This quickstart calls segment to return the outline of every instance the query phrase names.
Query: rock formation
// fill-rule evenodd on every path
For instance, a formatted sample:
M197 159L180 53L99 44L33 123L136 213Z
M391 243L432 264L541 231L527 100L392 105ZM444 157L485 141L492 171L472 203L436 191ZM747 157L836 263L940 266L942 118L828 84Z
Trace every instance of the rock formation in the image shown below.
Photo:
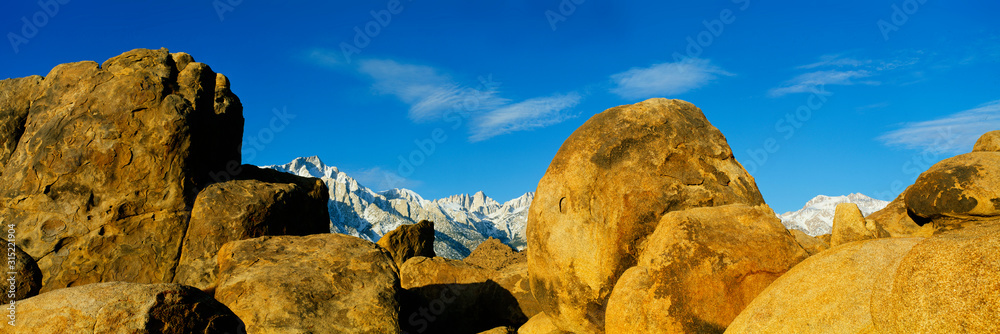
M764 203L753 179L735 159L724 137L693 104L679 100L651 99L640 103L612 108L594 116L573 133L562 145L539 184L530 209L527 231L529 252L528 259L532 291L548 316L562 330L577 332L600 332L604 329L607 300L621 274L637 263L643 242L655 230L663 215L673 211L730 204L760 205ZM792 238L782 229L782 235Z
M233 180L209 185L197 195L185 237L174 282L209 290L215 287L217 270L217 251L227 242L253 238L268 235L302 235L329 233L329 218L325 208L328 198L326 185L317 179L310 179L244 164Z
M528 318L520 308L517 298L492 278L498 275L496 271L468 264L461 261L442 258L415 257L408 260L400 269L401 286L407 290L406 299L401 318L405 330L409 332L448 333L474 333L500 326L521 326Z
M937 163L920 175L913 185L906 190L904 197L905 204L909 214L917 223L922 225L930 220L937 220L937 227L954 227L962 221L1000 215L1000 152L972 152L949 158Z
M982 136L977 145L977 151L943 160L918 177L917 181L884 209L869 216L866 223L884 223L893 236L909 234L921 237L865 240L836 247L807 259L772 284L745 309L730 326L726 333L799 332L872 333L937 333L950 332L991 333L1000 332L1000 301L997 297L1000 284L1000 213L991 198L1000 197L996 179L1000 172L999 153L984 149L996 134L992 132Z
M789 229L789 231L799 245L811 256L830 248L830 245L820 237L813 237L800 230L794 229Z
M867 217L879 222L894 236L928 236L948 230L960 228L962 224L1000 216L1000 167L1000 150L995 149L994 143L1000 140L1000 131L992 131L980 136L972 152L945 159L935 164L919 176L917 180L884 209ZM894 231L895 225L901 225L901 234Z
M13 263L5 261L4 270L0 271L4 273L1 277L3 277L3 292L0 301L4 305L9 305L12 301L17 301L37 295L41 289L42 275L34 259L19 247L15 245ZM10 290L13 285L13 298L10 298Z
M898 260L899 264L894 272L884 271L871 302L872 316L876 327L883 333L940 333L960 331L970 333L1000 333L1000 274L1000 218L940 234L916 244L905 256Z
M226 243L219 252L218 264L219 268L216 298L227 306L245 322L249 333L298 332L333 333L395 333L399 331L399 305L396 299L399 283L396 266L388 252L373 243L354 237L337 234L319 234L307 236L269 236Z
M1000 130L994 130L983 135L978 139L974 146L973 152L1000 152Z
M891 235L874 220L866 220L855 203L843 203L837 205L836 208L830 246L835 247L839 245L855 241L888 237Z
M224 242L270 234L305 234L329 232L329 219L326 211L327 189L318 181L239 165L243 122L241 101L230 91L228 79L184 53L137 49L100 63L89 61L58 65L46 76L0 80L0 222L16 222L20 246L35 259L44 274L42 292L90 283L116 281L147 283L180 282L210 289L214 284L215 254Z
M518 334L562 334L567 332L561 330L554 325L549 317L544 313L540 313L530 318L524 325L522 325L518 330Z
M17 303L16 326L23 333L213 333L217 334L234 333L246 333L242 322L228 308L200 290L191 287L175 284L142 284L117 282L84 285L50 291Z
M700 208L670 212L662 217L654 233L647 238L637 265L626 270L615 286L608 301L605 331L609 333L722 333L739 312L773 281L808 256L789 234L774 213L765 206L752 207L740 204Z
M894 272L903 256L923 238L888 238L862 241L831 249L808 258L768 286L728 327L726 334L755 333L875 333L871 313L871 299L874 290L887 288L878 279L880 271Z
M23 78L0 80L0 175L2 175L5 166L15 150L20 139L24 132L28 114L33 100L41 93L43 78L37 75Z
M434 244L435 239L434 222L423 220L416 224L401 225L394 230L386 234L379 239L377 243L380 246L388 250L396 264L398 268L409 259L416 256L431 257L435 257Z
M45 276L42 291L101 281L171 282L189 216L189 209L200 186L210 182L210 173L225 170L227 163L239 164L242 129L242 106L229 89L227 79L183 53L139 49L110 59L103 64L90 61L58 65L42 81L32 76L4 86L14 88L13 94L6 92L0 106L13 106L15 115L30 105L23 123L12 126L24 130L0 176L0 221L17 222L22 248L36 258Z
M526 262L526 256L525 252L518 252L494 238L489 238L475 248L469 256L463 259L464 262L481 267L498 271L515 264Z

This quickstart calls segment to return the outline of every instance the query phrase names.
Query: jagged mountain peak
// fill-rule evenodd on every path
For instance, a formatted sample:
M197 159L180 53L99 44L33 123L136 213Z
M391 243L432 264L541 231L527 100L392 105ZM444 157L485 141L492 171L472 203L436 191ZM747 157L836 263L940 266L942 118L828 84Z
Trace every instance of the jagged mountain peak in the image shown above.
M321 178L328 185L330 198L328 209L331 219L331 232L357 236L375 242L383 235L404 224L411 224L424 220L435 221L435 252L441 256L459 259L467 255L480 243L491 236L517 249L523 249L526 245L525 232L528 209L534 194L528 193L501 204L481 191L471 194L461 194L428 201L414 191L400 188L374 192L335 167L324 164L318 156L295 158L287 164L263 167L299 175Z
M808 234L813 236L831 233L834 214L837 205L843 203L852 203L857 204L862 213L866 216L885 207L889 202L875 199L860 193L853 193L848 195L836 196L818 195L807 202L801 210L787 212L779 216L786 228L793 229L798 229Z

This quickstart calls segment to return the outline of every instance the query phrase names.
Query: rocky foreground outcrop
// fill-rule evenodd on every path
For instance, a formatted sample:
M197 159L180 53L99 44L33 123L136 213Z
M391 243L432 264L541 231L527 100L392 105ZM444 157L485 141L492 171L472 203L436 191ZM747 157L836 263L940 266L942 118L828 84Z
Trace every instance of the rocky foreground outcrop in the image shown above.
M76 332L80 329L122 328L126 331L178 332L235 332L240 321L229 309L194 287L210 290L216 285L216 252L227 242L268 235L328 233L328 188L320 181L239 164L243 121L241 101L230 90L228 79L186 54L137 48L100 64L90 61L58 65L45 76L0 80L0 223L15 225L17 245L25 250L15 258L17 267L37 263L37 272L21 268L17 298L30 297L17 307L18 331ZM68 318L79 320L60 327Z
M250 165L243 165L232 181L211 184L197 194L183 245L174 282L209 290L214 288L217 280L217 251L227 242L248 239L270 235L309 235L329 232L329 217L325 209L327 188L323 182L317 179L304 178Z
M4 270L0 271L4 273L1 277L3 277L3 292L0 301L4 305L9 305L13 301L21 300L27 298L37 295L41 288L42 274L33 258L15 245L13 251L13 259L9 258L5 262ZM13 260L13 264L7 261ZM7 256L11 256L8 252Z
M215 253L224 242L271 234L308 234L328 231L327 190L318 180L290 176L270 177L240 164L243 119L241 102L230 90L228 79L185 53L170 53L166 50L137 49L100 63L89 61L58 65L46 75L0 81L0 222L17 224L17 241L24 251L36 259L44 278L41 292L91 283L117 281L145 283L181 282L209 289L213 283Z
M396 267L389 253L373 243L355 237L337 234L318 234L307 236L271 236L227 243L219 252L219 275L215 298L228 306L245 322L249 333L395 333L399 331L399 305L396 298L400 285Z
M722 310L729 315L701 314L694 310L708 309L719 303L714 296L685 295L686 304L664 302L630 309L608 310L608 303L622 274L642 261L682 258L676 268L662 268L685 276L687 267L707 266L705 273L726 275L730 265L725 254L730 251L747 264L773 261L773 266L766 266L769 274L751 279L754 288L744 290L733 280L724 281L718 288L733 289L741 301L748 302L756 292L804 257L805 253L784 228L767 229L751 238L778 243L771 247L776 253L742 254L724 239L699 239L698 233L678 240L677 248L658 248L648 241L668 213L695 208L740 204L751 207L762 206L764 202L752 178L735 159L724 137L693 104L679 100L651 99L640 103L612 108L594 116L573 133L562 145L539 184L530 209L528 225L528 261L532 291L551 321L562 330L584 333L602 332L611 315L621 322L643 318L642 313L663 314L668 304L678 319L655 319L634 326L659 328L655 321L678 322L681 328L695 328L707 323L710 328L725 327L738 310ZM649 270L636 269L627 283L636 295L658 283L657 278L681 279L667 273L647 279ZM762 208L770 217L758 222L746 222L743 226L758 224L781 226L769 208ZM687 252L705 248L710 253L694 256L658 252L676 252L683 249ZM670 295L679 296L686 293L681 283ZM680 229L698 227L681 224ZM651 270L661 270L660 264Z
M228 308L200 290L187 286L175 284L142 284L119 282L107 282L55 290L22 301L17 304L15 333L168 333L175 334L198 333L246 333L242 321ZM10 329L5 323L4 330Z
M388 250L396 264L398 268L409 259L416 256L429 257L435 257L434 245L435 237L434 222L423 220L416 224L401 225L391 232L387 233L378 240L377 244L387 250Z
M1000 174L1000 152L985 150L998 134L992 131L981 138L972 152L941 161L919 176L916 182L881 212L868 216L868 224L886 222L902 226L899 222L923 226L909 231L918 236L909 238L891 238L870 235L820 253L801 263L766 289L732 323L726 333L800 332L819 333L1000 333L1000 233L1000 212L995 210L994 198L1000 198L996 177Z
M720 333L762 291L772 282L809 255L789 236L780 221L769 208L736 204L671 212L662 217L654 233L647 238L645 248L639 258L638 265L628 269L617 282L608 302L605 331L609 333Z
M523 255L494 239L489 240L475 249L470 256L473 261L460 261L437 257L415 257L406 261L400 269L401 286L406 290L403 295L404 304L402 317L403 329L412 333L475 333L499 326L517 328L526 322L528 318L542 311L530 291L527 266ZM480 262L489 255L494 260L487 263Z

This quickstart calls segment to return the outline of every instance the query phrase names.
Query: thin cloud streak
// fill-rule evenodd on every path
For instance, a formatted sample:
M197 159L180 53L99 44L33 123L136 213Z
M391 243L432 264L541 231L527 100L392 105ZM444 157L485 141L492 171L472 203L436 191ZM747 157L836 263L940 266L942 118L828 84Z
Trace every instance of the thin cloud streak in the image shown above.
M821 91L820 87L828 85L852 85L856 84L879 85L878 81L858 81L857 79L865 78L872 76L871 72L864 70L851 70L847 71L835 70L825 70L801 74L792 79L787 81L780 87L774 88L769 91L769 96L774 97L778 97L794 93L804 93Z
M373 88L380 93L393 95L410 106L409 115L410 119L416 122L424 122L440 119L447 111L462 107L462 103L468 101L475 101L479 109L486 110L499 107L510 101L499 97L496 90L480 90L464 87L454 82L451 78L432 67L420 65L403 64L390 60L364 60L358 70L362 73L371 77L374 81Z
M373 89L383 94L392 95L410 106L409 117L413 122L423 122L441 120L447 112L457 110L470 119L469 141L474 142L486 140L503 134L539 128L559 123L573 116L565 112L578 104L582 97L577 93L559 94L531 99L511 104L512 100L500 97L496 87L488 87L481 89L463 87L437 69L429 66L404 64L391 60L375 60L361 61L358 71L373 78Z
M558 94L550 96L531 99L487 112L474 120L469 140L473 142L482 141L500 135L512 132L521 131L543 127L558 123L573 117L564 111L574 107L581 101L581 96L576 92L567 94Z
M627 99L641 99L682 94L689 91L705 86L715 80L720 76L732 76L733 74L726 71L705 59L690 59L682 61L656 64L646 68L633 68L624 72L612 75L611 79L615 85L611 92Z
M993 130L1000 129L1000 100L996 100L977 107L934 120L906 124L901 128L884 134L878 137L878 140L889 146L898 146L910 149L918 149L926 152L941 153L966 153L970 151L978 138L983 134Z

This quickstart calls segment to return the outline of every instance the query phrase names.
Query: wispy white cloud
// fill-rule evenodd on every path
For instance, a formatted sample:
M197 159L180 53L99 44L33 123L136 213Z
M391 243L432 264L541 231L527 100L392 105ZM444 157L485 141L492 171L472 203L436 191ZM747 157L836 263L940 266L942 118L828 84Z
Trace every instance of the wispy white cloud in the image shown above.
M511 132L533 129L558 123L573 116L566 114L566 110L574 107L580 102L581 96L576 92L567 94L559 94L531 99L499 108L480 115L474 119L469 140L474 142L485 140L495 136Z
M543 127L556 124L573 116L566 111L578 104L582 97L577 93L559 94L516 102L500 96L498 90L499 84L491 81L479 83L477 88L465 87L435 67L400 63L392 60L361 60L358 71L372 78L374 89L380 93L392 95L410 106L409 118L416 122L440 120L448 111L457 111L464 117L469 118L469 140L473 142L482 141L499 135Z
M899 78L886 78L882 75L891 71L908 68L920 62L921 51L908 50L893 58L880 60L864 59L847 56L843 53L823 56L816 62L795 67L795 69L809 71L798 75L767 91L769 96L776 97L797 93L806 93L829 94L823 88L828 85L880 85L887 80L889 84L899 82Z
M872 76L871 72L864 70L824 70L801 74L792 79L787 81L779 87L773 88L769 91L769 96L776 97L794 93L821 92L821 87L828 85L852 85L860 83L870 85L875 85L880 84L876 81L860 81L856 80Z
M871 63L871 60L861 60L845 56L841 54L836 54L834 55L825 55L820 57L820 61L814 63L795 67L799 69L811 69L821 67L859 67Z
M307 51L306 52L305 58L315 64L320 66L327 67L338 67L343 64L337 56L335 51L319 48L315 48Z
M472 105L479 109L486 110L498 107L510 101L499 97L495 88L483 90L461 86L448 76L433 67L420 65L403 64L390 60L366 60L361 62L359 68L360 72L369 76L374 80L373 88L381 93L394 95L406 104L410 105L409 116L412 120L419 122L439 119L447 111ZM477 110L462 110L469 112Z
M681 94L706 85L721 76L731 76L734 75L713 64L708 59L689 59L681 61L657 64L643 68L633 68L624 72L612 75L611 80L616 84L611 92L627 99L641 99L660 96L665 96Z
M411 189L421 186L422 182L405 178L390 170L379 167L368 168L349 172L350 175L361 184L376 191L380 191L398 188L406 188Z
M901 128L882 135L877 139L890 146L899 146L911 149L918 149L929 152L940 153L962 153L969 152L977 139L983 134L993 130L1000 129L1000 100L996 100L974 108L933 120L906 124Z

